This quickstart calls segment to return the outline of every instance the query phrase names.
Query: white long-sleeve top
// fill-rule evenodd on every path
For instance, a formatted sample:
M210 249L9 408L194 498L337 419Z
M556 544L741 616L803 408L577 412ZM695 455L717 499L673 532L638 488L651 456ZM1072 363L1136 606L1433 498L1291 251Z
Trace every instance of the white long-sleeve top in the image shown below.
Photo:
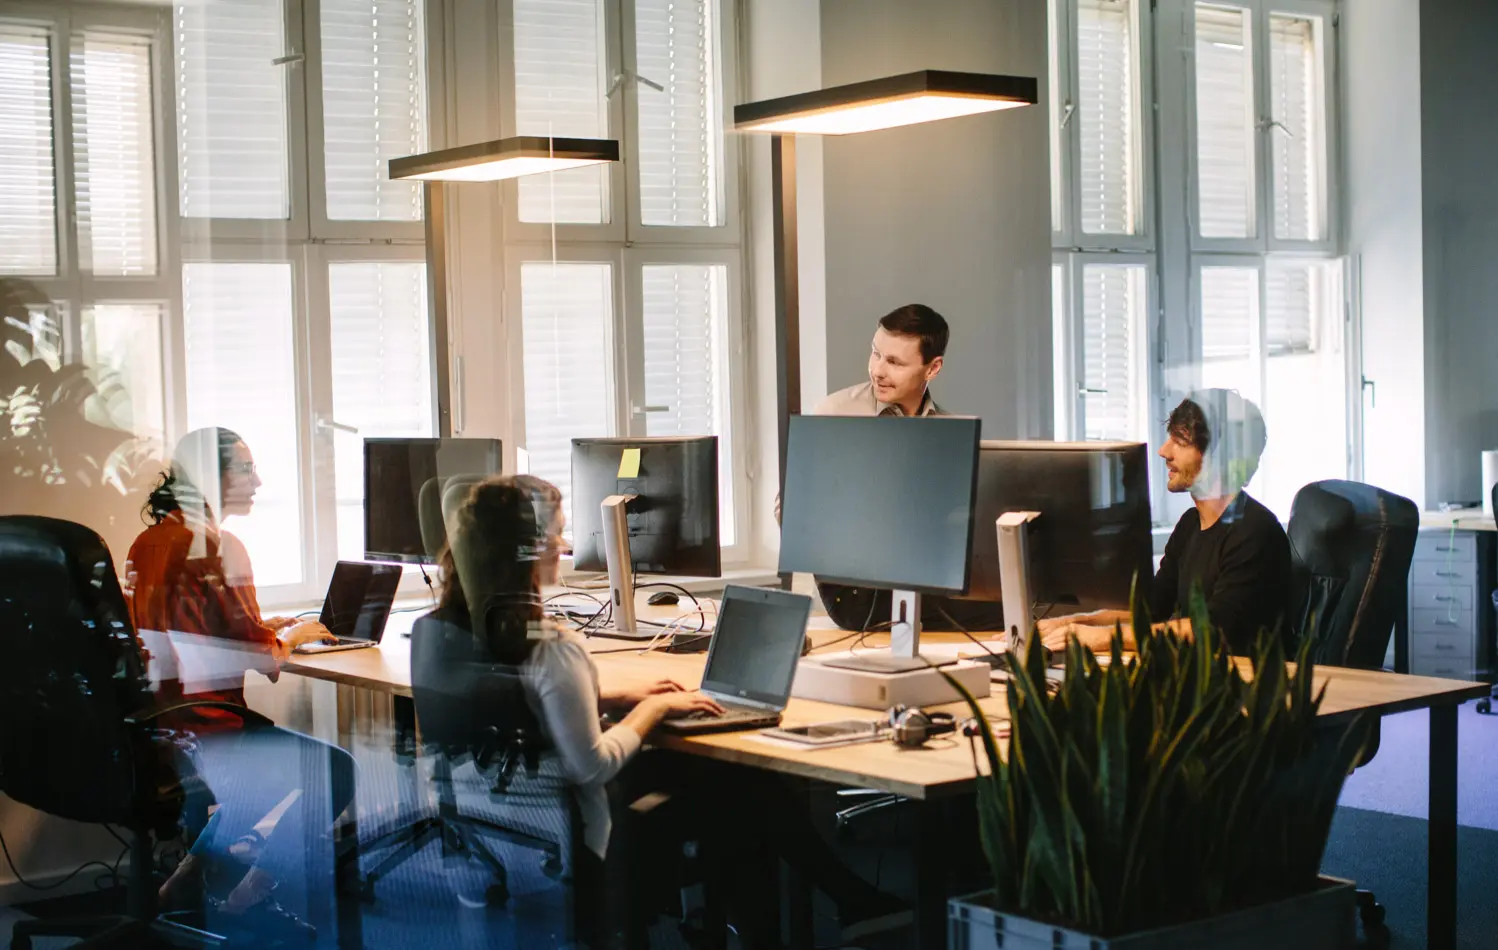
M549 624L532 635L536 644L522 668L522 680L529 704L560 759L566 775L576 789L586 845L602 859L612 830L605 786L641 748L641 739L633 729L618 724L605 732L600 728L598 670L585 648L583 638L575 632L560 630Z

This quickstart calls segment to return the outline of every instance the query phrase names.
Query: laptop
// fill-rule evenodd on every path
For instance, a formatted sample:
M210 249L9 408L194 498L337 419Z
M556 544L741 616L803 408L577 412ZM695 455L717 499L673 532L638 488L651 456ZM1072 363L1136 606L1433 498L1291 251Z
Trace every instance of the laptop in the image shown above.
M723 715L703 713L663 722L659 728L667 732L684 735L771 727L778 725L789 696L802 650L811 608L811 598L786 591L732 586L725 587L709 650L701 691L724 707Z
M336 566L318 619L335 637L334 643L308 643L295 648L298 654L312 654L379 646L403 572L401 565L356 561L339 561Z

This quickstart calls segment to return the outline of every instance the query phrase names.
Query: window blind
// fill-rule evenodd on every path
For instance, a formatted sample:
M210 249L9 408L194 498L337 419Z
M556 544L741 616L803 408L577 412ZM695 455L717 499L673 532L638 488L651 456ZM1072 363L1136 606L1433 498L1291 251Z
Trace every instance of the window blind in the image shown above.
M716 0L635 0L635 45L637 69L642 79L636 86L638 165L642 224L661 226L716 226L722 224L721 163L723 137L719 97ZM643 79L664 87L659 91Z
M44 30L16 24L0 23L0 209L0 274L48 276L57 273L56 208L50 36Z
M1259 270L1254 267L1206 266L1200 272L1201 354L1202 386L1237 390L1247 399L1259 400L1259 364L1256 345L1259 333Z
M417 437L434 435L429 325L424 264L417 262L338 262L329 264L331 367L333 420L358 429L358 434L334 431L334 466L339 558L362 560L364 548L363 521L363 439L375 437Z
M1084 264L1082 274L1081 353L1082 424L1079 428L1085 440L1141 438L1140 426L1145 388L1140 357L1146 309L1147 269L1144 264Z
M1198 232L1204 238L1247 238L1256 235L1255 194L1255 147L1256 121L1253 87L1253 60L1250 19L1247 10L1197 4L1195 10L1195 40L1196 170L1198 194Z
M598 138L608 138L607 62L603 0L512 0L513 13L516 132L521 135ZM605 223L610 219L607 165L524 177L517 181L520 221L589 224Z
M142 302L138 303L97 303L82 310L81 330L82 358L98 394L85 411L92 422L130 432L137 437L151 439L165 448L165 378L163 372L163 324L167 308L161 303Z
M1291 240L1319 240L1325 236L1324 205L1320 158L1324 148L1322 96L1316 20L1277 14L1269 18L1271 116L1274 123L1270 132L1273 173L1272 182L1276 238Z
M73 37L70 63L75 180L81 262L97 276L155 275L158 267L156 183L150 41L145 37L86 31Z
M388 180L388 160L426 151L423 17L421 0L321 0L322 94L327 215L330 220L385 221L417 221L422 217L421 192L416 182Z
M228 526L247 546L259 585L293 584L303 581L302 545L286 541L304 537L301 510L300 474L292 274L289 262L202 262L183 264L183 308L186 373L187 420L190 429L206 426L228 427L242 436L252 453L262 482L250 516L236 519Z
M613 268L609 263L531 262L521 265L521 296L526 447L529 457L530 472L558 486L570 511L571 439L579 437L596 437L613 435L611 396L610 340L613 317Z
M212 3L182 4L175 11L177 116L180 214L190 218L247 219L288 219L290 209L287 116L287 65L274 65L273 60L286 55L283 0L218 0Z
M1137 234L1140 172L1138 157L1138 106L1136 102L1134 16L1131 0L1079 0L1077 11L1078 35L1076 45L1078 80L1077 120L1080 138L1079 194L1082 230L1090 234Z
M1310 352L1316 349L1316 329L1319 322L1317 288L1320 266L1315 264L1280 263L1269 266L1266 272L1265 317L1265 352L1268 357Z
M732 492L732 439L725 344L728 325L728 275L726 265L646 265L642 267L644 360L647 436L686 436L717 435L719 440L720 538L722 545L734 544L734 512Z

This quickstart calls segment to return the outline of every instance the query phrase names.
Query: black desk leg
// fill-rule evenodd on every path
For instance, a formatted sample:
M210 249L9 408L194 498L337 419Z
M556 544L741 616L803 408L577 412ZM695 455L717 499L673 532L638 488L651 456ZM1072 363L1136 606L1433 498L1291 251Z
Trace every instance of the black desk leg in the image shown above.
M806 876L795 868L782 864L781 868L782 878L785 883L785 902L789 939L788 946L793 950L813 950L815 943L813 888Z
M1453 950L1456 944L1457 878L1457 705L1437 705L1430 709L1429 758L1428 897L1427 947L1431 950Z
M947 890L947 863L943 858L944 821L943 802L918 800L910 802L916 811L915 866L914 946L926 950L939 950L946 946L947 932L946 912Z

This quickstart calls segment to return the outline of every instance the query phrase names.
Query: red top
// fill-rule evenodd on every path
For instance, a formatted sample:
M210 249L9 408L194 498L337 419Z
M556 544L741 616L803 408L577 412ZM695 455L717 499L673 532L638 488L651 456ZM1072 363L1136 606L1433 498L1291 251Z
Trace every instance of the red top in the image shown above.
M274 676L280 668L273 651L277 633L261 620L248 554L242 542L231 533L177 511L142 532L131 546L126 565L127 579L132 580L131 616L138 632L147 641L162 674L157 696L163 704L189 700L216 700L244 706L243 672L252 669ZM176 723L196 730L212 725L237 726L242 721L230 712L198 709Z

